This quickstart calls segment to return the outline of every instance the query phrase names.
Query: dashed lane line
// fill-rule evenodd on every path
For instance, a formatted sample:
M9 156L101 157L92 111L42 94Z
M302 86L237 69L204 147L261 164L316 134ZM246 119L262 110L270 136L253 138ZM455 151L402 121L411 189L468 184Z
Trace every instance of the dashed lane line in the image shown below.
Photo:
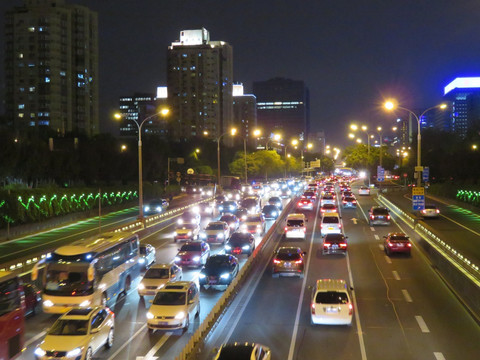
M430 331L425 322L422 316L418 315L416 315L415 318L423 334L424 333L429 333Z
M413 301L409 293L406 289L403 289L401 290L404 297L406 301L407 302L408 302L412 303Z

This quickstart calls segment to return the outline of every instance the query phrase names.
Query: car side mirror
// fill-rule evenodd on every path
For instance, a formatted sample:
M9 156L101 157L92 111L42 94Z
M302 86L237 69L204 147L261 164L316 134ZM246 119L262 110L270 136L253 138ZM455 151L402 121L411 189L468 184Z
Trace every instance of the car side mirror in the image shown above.
M303 254L304 255L306 255L308 253L304 251Z
M91 329L91 334L94 334L99 332L99 328L95 328Z
M355 289L352 287L350 287L350 290L353 291Z

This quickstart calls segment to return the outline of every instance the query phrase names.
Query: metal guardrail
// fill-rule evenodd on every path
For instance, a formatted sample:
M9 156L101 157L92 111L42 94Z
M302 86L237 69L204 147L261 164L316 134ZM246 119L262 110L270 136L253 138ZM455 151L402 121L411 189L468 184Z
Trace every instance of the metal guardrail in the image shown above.
M412 217L383 196L379 195L378 197L379 201L389 208L403 220L432 247L448 261L479 287L480 287L480 267L472 261L463 255L453 247L441 239L429 229L418 221L418 220Z
M137 232L146 228L154 225L165 220L169 217L201 203L215 200L211 197L194 203L167 211L161 214L150 216L145 219L145 227L143 227L143 222L138 220L133 221L118 228L114 228L113 230L108 230L115 232L126 231ZM35 255L31 255L2 264L0 264L0 271L10 271L22 275L29 273L37 262L45 258L49 252L53 251L55 249L50 249L47 251L43 251Z
M246 280L253 265L258 261L260 252L262 252L267 243L280 224L277 220L283 218L285 213L289 212L292 205L296 203L295 199L292 199L284 208L281 214L270 228L252 254L234 279L227 288L221 298L220 298L207 316L199 326L181 352L176 358L176 360L193 360L200 351L203 346L203 341L207 335L213 328L227 307L238 293L241 287Z

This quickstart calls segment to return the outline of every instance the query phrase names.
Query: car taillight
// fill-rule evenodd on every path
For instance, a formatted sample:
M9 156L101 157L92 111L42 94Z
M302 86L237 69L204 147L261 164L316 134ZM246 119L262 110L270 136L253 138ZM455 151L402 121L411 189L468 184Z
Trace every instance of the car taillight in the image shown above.
M349 304L349 315L352 315L353 313L353 305L351 304Z
M285 227L284 230L287 231L288 229L288 227Z
M387 220L390 220L390 215L387 215Z
M311 314L315 315L315 305L313 302L311 305Z
M298 260L294 262L296 264L300 264L304 262L300 259L301 260Z
M113 316L111 317L115 317L115 314L114 313L110 308L106 307L107 312L108 312Z
M344 205L345 204L348 202L344 200L342 201Z
M371 216L370 214L370 219L374 220L375 218L373 214Z
M303 204L301 201L298 203L298 207L299 205L300 207L304 205Z
M347 244L345 243L341 243L339 244L341 248L346 248L347 246Z
M389 242L388 245L389 247L393 247L393 243Z
M354 200L351 202L354 204L356 204L356 201Z
M342 224L339 224L339 228L342 228Z
M276 259L273 259L273 263L276 264L280 264L280 260Z
M407 243L407 247L411 247L413 245L411 243Z
M325 209L321 209L322 214L324 211L325 213Z
M306 230L306 227L303 227L303 231L305 234Z
M441 212L440 211L439 209L436 209L436 212L437 214Z
M424 215L426 212L426 210L424 209L421 211Z
M328 248L332 245L330 243L324 243L324 248Z

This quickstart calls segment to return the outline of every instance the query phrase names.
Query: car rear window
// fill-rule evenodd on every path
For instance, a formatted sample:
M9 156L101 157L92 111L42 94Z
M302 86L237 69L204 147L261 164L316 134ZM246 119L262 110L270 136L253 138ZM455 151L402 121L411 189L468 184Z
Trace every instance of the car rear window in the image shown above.
M332 195L324 195L322 199L326 200L330 200L334 198L333 197Z
M336 243L346 242L346 238L341 234L327 234L324 240L325 242Z
M151 268L145 273L144 278L149 279L168 279L169 277L169 269L167 268Z
M287 261L293 261L298 260L300 259L300 255L296 252L284 252L280 251L277 255L276 257L278 260Z
M315 303L324 304L347 304L348 302L348 298L346 293L344 292L332 291L325 291L327 292L320 291L322 292L317 292L315 299Z
M339 223L339 218L334 216L324 216L322 222L322 223L335 224Z
M387 209L379 208L375 208L377 209L373 209L373 214L376 215L388 215L388 211Z
M292 227L303 227L304 225L304 221L302 220L287 220L287 226Z

